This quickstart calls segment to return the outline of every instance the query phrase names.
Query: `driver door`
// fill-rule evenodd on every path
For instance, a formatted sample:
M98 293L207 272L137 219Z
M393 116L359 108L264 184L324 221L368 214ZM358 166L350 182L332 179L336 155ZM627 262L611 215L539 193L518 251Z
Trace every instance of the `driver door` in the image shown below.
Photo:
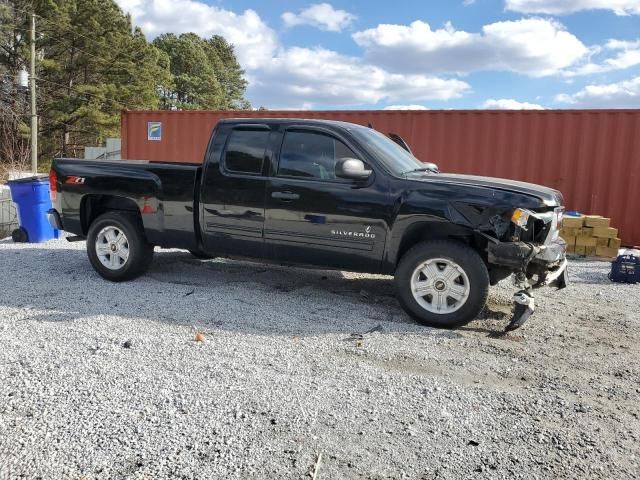
M366 180L357 182L335 177L335 165L342 158L359 158L347 143L328 132L320 129L294 127L284 131L279 151L275 152L271 175L267 182L264 237L267 249L273 259L289 263L299 263L355 270L377 272L383 255L387 229L385 219L388 215L388 190L377 183L375 172Z

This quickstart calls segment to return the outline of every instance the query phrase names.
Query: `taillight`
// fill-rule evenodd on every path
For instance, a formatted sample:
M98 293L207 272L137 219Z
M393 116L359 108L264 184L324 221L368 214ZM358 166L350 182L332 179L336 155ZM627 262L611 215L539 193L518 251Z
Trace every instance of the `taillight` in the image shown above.
M57 198L57 173L52 169L51 168L49 175L50 197L53 202L55 202Z

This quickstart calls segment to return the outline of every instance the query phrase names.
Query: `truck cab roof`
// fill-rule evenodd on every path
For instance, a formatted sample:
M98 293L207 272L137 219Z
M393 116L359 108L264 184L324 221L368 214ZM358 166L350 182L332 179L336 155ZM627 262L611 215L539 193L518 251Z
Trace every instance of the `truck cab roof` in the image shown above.
M265 125L263 124L272 125L289 124L339 128L349 130L355 128L368 128L363 126L347 122L331 120L308 119L300 118L243 118L222 119L217 123L223 125L221 124Z

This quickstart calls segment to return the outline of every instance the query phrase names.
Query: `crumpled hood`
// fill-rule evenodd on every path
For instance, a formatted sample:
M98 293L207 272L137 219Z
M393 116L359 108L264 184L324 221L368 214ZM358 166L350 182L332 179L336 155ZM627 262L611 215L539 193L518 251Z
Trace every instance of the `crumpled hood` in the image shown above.
M547 187L535 184L513 180L499 178L457 174L441 174L430 176L424 178L433 181L461 185L475 186L512 192L532 196L538 198L548 206L560 206L564 205L564 199L561 193L557 190Z

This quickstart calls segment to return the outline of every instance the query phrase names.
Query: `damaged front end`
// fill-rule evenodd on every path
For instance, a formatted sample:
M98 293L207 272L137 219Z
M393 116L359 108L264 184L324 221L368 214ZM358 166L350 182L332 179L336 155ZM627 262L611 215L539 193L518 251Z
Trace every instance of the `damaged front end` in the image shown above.
M547 286L555 287L559 289L566 287L568 280L567 273L566 244L559 235L565 207L548 206L537 211L519 208L503 210L499 213L492 209L476 210L475 231L487 240L487 262L491 272L499 272L492 284L511 274L515 274L515 281L518 291L514 296L514 315L506 329L508 331L521 327L536 309L532 290ZM469 213L474 213L472 207L456 208L467 220L471 219Z
M560 289L566 287L568 282L566 252L566 244L559 235L564 211L564 207L557 207L543 212L536 212L518 208L511 213L509 238L489 242L487 248L487 259L489 264L508 268L515 273L515 280L519 290L514 296L514 315L506 329L508 331L518 328L524 324L536 309L532 290L546 286L551 286Z
M565 256L566 245L562 239L558 239L547 245L536 245L524 242L488 243L488 255L489 263L515 269L515 280L519 290L514 295L514 314L505 331L515 330L524 324L535 311L535 301L532 290L545 286L551 286L560 289L565 288L568 282L567 263Z
M559 235L564 211L564 207L556 207L544 212L535 212L519 208L513 210L510 220L510 226L507 232L503 237L490 239L487 249L487 260L489 264L509 268L516 273L518 283L523 287L537 288L557 283L566 267L566 245L564 241Z
M558 239L547 245L538 245L521 241L517 242L501 242L488 244L488 260L490 264L511 269L516 275L517 284L522 287L535 289L546 286L556 286L562 289L566 284L563 274L566 270L567 262L565 257L566 245L562 239Z

